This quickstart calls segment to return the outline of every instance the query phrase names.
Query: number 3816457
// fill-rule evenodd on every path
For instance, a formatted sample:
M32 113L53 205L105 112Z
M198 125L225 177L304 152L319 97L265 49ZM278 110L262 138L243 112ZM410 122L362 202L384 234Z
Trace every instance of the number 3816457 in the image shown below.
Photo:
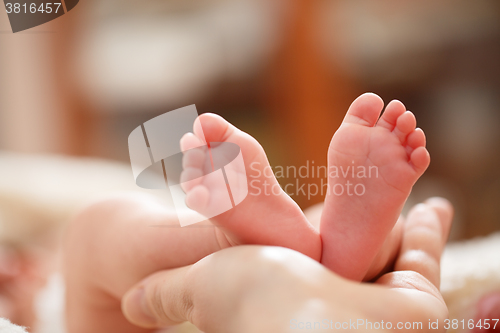
M22 4L22 3L5 3L7 13L10 14L12 13L17 14L21 14L21 13L25 14L32 13L30 14L41 13L47 13L45 14L57 13L60 9L62 4L60 3L43 3L39 5L35 3L30 3L32 4L26 3Z

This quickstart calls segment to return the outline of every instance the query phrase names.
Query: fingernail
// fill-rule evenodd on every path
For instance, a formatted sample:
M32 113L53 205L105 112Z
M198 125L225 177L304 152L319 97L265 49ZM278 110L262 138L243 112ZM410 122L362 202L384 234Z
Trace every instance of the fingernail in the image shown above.
M431 197L425 201L425 203L430 204L434 204L440 206L445 206L446 208L450 208L451 206L450 202L447 200L441 197Z
M128 320L134 324L139 326L146 327L150 328L158 326L158 323L151 311L148 305L145 294L145 290L141 287L142 288L137 288L125 295L123 305L123 311Z

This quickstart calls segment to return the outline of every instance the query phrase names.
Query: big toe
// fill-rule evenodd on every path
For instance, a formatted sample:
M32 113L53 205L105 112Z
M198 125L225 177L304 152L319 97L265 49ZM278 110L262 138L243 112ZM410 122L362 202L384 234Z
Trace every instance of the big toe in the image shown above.
M196 135L200 138L205 138L205 142L223 142L227 141L228 137L234 132L235 127L225 120L225 119L218 115L210 113L206 113L199 116L196 120L194 124L194 131Z
M384 104L383 100L377 95L372 93L365 93L357 98L351 105L344 119L344 123L357 124L370 127L374 126L378 119L383 108Z

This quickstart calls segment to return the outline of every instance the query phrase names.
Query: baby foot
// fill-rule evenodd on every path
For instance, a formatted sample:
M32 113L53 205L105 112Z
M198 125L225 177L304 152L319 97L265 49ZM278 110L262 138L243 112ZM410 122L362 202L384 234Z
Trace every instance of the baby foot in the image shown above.
M384 105L380 97L373 94L364 94L356 99L350 107L341 126L332 138L328 154L328 182L329 186L321 219L320 231L323 242L322 263L340 275L355 280L361 280L396 222L413 185L429 165L430 158L425 146L425 137L423 131L417 128L414 115L399 101L389 103L383 115L378 119Z
M319 261L321 256L321 241L318 231L310 225L300 208L281 188L271 169L263 148L254 138L238 129L216 114L201 114L194 124L194 133L188 133L181 140L181 149L184 153L183 160L183 171L181 175L181 185L186 194L186 206L206 216L214 216L213 212L226 211L210 219L217 227L218 237L222 247L245 244L273 245L287 247L303 253L314 259ZM226 182L214 181L209 177L201 177L213 171L214 156L225 156L228 142L240 146L244 167L239 168L237 163L225 168ZM228 189L232 196L232 210L222 206L227 201ZM210 144L208 148L204 139ZM246 197L240 193L247 193ZM231 184L231 189L227 184Z

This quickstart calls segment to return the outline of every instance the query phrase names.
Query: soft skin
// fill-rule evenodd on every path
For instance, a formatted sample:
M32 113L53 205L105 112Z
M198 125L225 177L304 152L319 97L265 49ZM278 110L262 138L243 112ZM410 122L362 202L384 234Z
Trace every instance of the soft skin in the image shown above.
M384 104L380 97L372 93L366 93L357 98L349 108L342 124L333 137L328 152L328 186L321 222L320 233L311 226L301 209L280 186L271 170L263 147L250 135L240 130L216 114L201 114L193 125L193 133L187 133L180 141L183 157L182 187L186 194L186 205L207 217L214 216L211 221L220 228L219 237L232 245L258 244L286 247L300 252L318 261L338 274L352 280L361 281L367 274L374 259L394 227L414 184L430 164L430 156L425 147L426 142L424 132L416 127L416 117L400 102L395 100L389 103L381 116ZM249 195L237 206L221 214L213 216L218 212L224 211L228 208L227 186L225 182L212 177L201 177L212 172L214 155L218 159L228 154L226 143L237 144L241 149L243 163L227 166L225 171L233 196L240 199L249 189ZM205 148L206 142L210 142L210 149ZM335 170L345 170L335 174Z
M151 332L152 328L141 328L131 324L122 313L121 300L128 290L151 274L157 274L150 284L142 285L148 296L152 290L168 290L169 286L158 284L162 273L180 277L187 273L194 281L204 274L207 283L212 283L211 279L218 280L203 292L196 289L190 294L212 301L207 308L197 307L199 313L216 313L219 319L232 312L218 312L244 303L252 311L258 311L257 301L263 311L269 305L285 301L284 294L295 294L293 301L283 309L296 306L302 309L301 303L319 295L309 292L314 290L323 292L321 300L327 302L323 311L334 308L350 309L356 313L384 308L380 306L383 299L389 301L393 298L407 305L394 312L401 317L446 317L446 309L436 287L439 276L439 256L445 241L451 218L451 209L448 203L439 198L414 208L406 223L398 223L400 232L392 233L369 272L372 277L394 265L396 272L388 273L378 280L378 284L396 288L394 290L375 284L356 284L342 279L313 260L293 251L274 247L265 248L252 246L219 251L229 245L219 243L215 228L208 222L185 228L178 228L175 212L153 197L133 194L102 200L86 208L74 219L67 233L65 252L65 274L67 290L67 325L70 333L89 332L118 332L122 333ZM125 299L124 307L131 321L139 325L141 319L137 317L137 302L131 302L131 291ZM359 296L344 300L334 295L345 289ZM244 263L245 269L239 273L229 273L235 263ZM192 318L195 323L209 332L212 324ZM260 291L263 298L251 299L246 290ZM264 273L270 269L283 279L268 279ZM227 326L214 331L231 331L236 322L227 320ZM300 271L312 273L311 279L295 273L300 261ZM244 327L250 319L234 316ZM222 304L212 302L216 290L220 292L217 297ZM374 318L388 316L380 311L373 314ZM262 255L270 252L280 254L276 257ZM195 283L189 288L201 288L199 283ZM356 297L363 297L363 302L355 302ZM282 316L296 315L285 311ZM259 324L265 327L268 323L263 321ZM373 296L375 303L368 302ZM216 255L204 258L217 251ZM176 321L186 319L179 316ZM289 282L281 287L284 280ZM311 281L319 283L315 287ZM173 271L156 273L163 270ZM278 283L280 288L273 288Z

